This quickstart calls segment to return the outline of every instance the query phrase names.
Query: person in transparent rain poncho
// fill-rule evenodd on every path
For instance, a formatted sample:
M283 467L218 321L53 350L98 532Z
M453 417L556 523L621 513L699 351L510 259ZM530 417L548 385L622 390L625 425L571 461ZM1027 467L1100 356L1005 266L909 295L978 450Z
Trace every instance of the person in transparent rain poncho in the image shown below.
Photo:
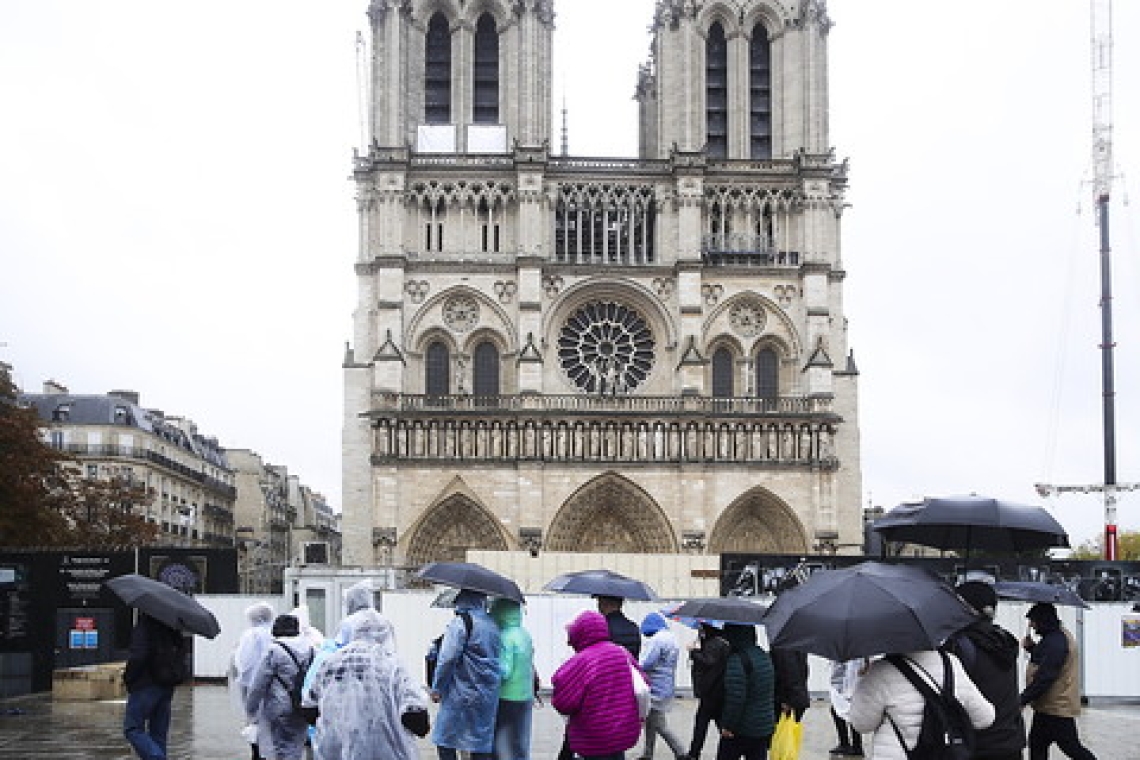
M354 621L353 640L344 647L328 654L317 668L305 696L305 705L318 707L319 713L313 745L315 760L419 760L416 737L426 736L429 728L428 697L422 686L412 678L397 657L392 624L376 610L362 610Z
M297 618L291 615L280 615L273 623L272 632L274 639L268 649L250 687L246 702L247 713L256 716L258 746L264 760L301 760L308 735L308 724L304 717L294 712L291 689L298 676L306 672L313 657L313 647L307 637L302 634Z
M254 725L254 716L248 714L245 709L245 704L255 673L263 660L269 645L272 640L271 627L276 613L273 607L265 602L256 602L244 610L250 626L242 634L234 651L229 676L230 693L234 707L245 716L247 725L242 734L250 743L252 760L262 760L256 741L256 729Z
M334 639L336 647L342 647L354 640L353 629L362 612L369 610L375 611L373 586L370 580L366 579L350 587L345 593L344 601L346 613L340 624Z

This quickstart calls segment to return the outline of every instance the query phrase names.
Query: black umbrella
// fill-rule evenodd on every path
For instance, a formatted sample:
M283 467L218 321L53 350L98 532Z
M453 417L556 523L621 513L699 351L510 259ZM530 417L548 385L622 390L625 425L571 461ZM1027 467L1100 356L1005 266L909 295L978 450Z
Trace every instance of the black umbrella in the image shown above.
M214 615L192 597L162 582L137 574L128 574L108 580L104 583L125 603L177 630L199 635L213 639L220 631L220 627Z
M901 504L870 526L886 541L909 543L946 550L962 551L967 559L972 549L1011 553L1069 546L1067 533L1052 515L1041 507L972 495L942 498L927 498L920 502Z
M745 597L725 597L688 600L671 611L670 616L682 618L692 618L702 621L714 621L752 625L760 624L769 606L754 602Z
M556 577L544 586L544 590L567 594L578 594L596 596L607 596L628 599L650 601L657 599L656 593L648 584L605 569L597 569L567 573Z
M522 591L514 581L476 563L456 562L434 562L426 565L418 571L418 576L427 580L456 588L477 591L485 594L514 600L521 603L526 601Z
M783 592L772 605L763 621L772 647L806 651L837 662L886 653L902 653L935 649L951 634L974 621L975 613L961 600L950 586L917 566L865 562L847 568L815 572L801 585Z
M1003 599L1034 602L1046 602L1066 606L1070 606L1091 609L1091 606L1074 591L1066 587L1046 583L1030 581L995 582L994 590L998 597Z

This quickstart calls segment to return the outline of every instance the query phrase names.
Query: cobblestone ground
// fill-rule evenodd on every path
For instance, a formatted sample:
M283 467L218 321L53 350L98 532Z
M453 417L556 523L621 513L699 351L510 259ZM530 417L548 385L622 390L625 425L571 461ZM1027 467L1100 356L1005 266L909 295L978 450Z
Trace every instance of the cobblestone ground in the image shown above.
M53 702L49 695L39 695L0 702L0 758L31 760L46 758L68 758L98 760L129 760L133 757L120 732L124 701L78 702ZM170 746L171 760L246 760L250 753L238 734L240 725L232 710L226 687L214 684L202 684L178 689ZM1140 760L1140 705L1098 704L1088 709L1080 720L1081 737L1100 760ZM817 700L805 716L805 738L801 760L827 760L835 737L826 703ZM548 705L535 712L532 759L554 760L562 737L562 721ZM690 733L695 702L690 699L679 699L670 716L671 727L686 741ZM435 760L434 747L421 741L422 760ZM702 758L710 760L715 756L715 738L710 736ZM660 740L657 745L657 758L667 760L668 750ZM627 753L629 760L637 757L639 747ZM1054 747L1051 757L1063 757Z

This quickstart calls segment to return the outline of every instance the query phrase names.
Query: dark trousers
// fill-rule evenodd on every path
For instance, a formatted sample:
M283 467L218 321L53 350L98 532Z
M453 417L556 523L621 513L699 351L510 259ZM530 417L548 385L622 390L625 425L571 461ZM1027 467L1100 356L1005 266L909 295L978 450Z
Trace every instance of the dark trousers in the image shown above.
M765 760L770 742L772 736L760 737L750 737L742 736L726 737L722 735L719 742L716 760Z
M1075 760L1096 760L1095 755L1080 743L1075 718L1056 716L1035 711L1028 737L1029 755L1031 760L1047 760L1050 745L1055 743L1064 755Z
M141 760L166 760L167 740L171 718L171 704L174 688L152 685L137 689L128 695L125 711L123 728L125 737Z
M832 708L831 712L837 735L840 746L844 748L848 748L862 752L862 744L861 735L844 719Z
M696 759L700 757L707 735L710 722L715 722L719 728L719 706L711 706L707 700L702 699L698 701L688 754L692 758Z

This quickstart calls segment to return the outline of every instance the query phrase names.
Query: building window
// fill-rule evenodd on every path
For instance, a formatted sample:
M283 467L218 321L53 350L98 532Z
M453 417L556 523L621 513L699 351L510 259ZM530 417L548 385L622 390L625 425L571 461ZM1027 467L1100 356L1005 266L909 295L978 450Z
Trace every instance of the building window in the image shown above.
M59 404L52 414L52 421L68 421L70 416L71 406L70 404Z
M772 155L771 128L772 124L771 101L771 48L766 28L760 23L754 27L750 43L750 156L754 159L769 159Z
M474 99L473 108L473 124L497 124L499 116L499 57L498 34L493 16L484 12L477 22L475 37L473 84Z
M714 353L712 359L712 396L725 398L734 396L733 359L731 351L721 346Z
M757 380L757 396L762 399L773 402L777 399L779 391L778 374L778 358L776 352L770 348L764 348L758 353L756 362Z
M712 158L726 158L728 146L727 136L728 128L728 66L727 43L722 25L718 22L711 27L706 43L706 144L705 148L708 156Z
M500 393L500 359L499 352L495 345L489 341L484 341L476 346L473 356L473 394L477 397L497 397Z
M498 253L500 249L500 226L494 215L494 207L484 199L479 201L478 212L481 240L481 251L485 253Z
M428 396L445 396L450 394L450 361L449 350L444 343L437 341L428 346L425 359L425 391Z
M94 464L87 464L86 467L86 475L87 479L94 480L98 479L98 466Z
M643 317L636 311L622 304L609 301L597 301L582 306L568 318L561 329L558 342L559 362L570 381L581 390L589 393L614 394L631 392L645 381L653 367L655 344L653 333Z
M451 122L451 33L447 19L442 13L438 12L431 17L425 41L425 121L429 124L447 124Z
M50 441L50 445L54 448L62 450L65 445L65 435L63 431L57 430L52 430L49 435Z
M433 200L425 200L423 204L423 214L425 237L425 252L443 252L443 231L446 207L443 199Z

